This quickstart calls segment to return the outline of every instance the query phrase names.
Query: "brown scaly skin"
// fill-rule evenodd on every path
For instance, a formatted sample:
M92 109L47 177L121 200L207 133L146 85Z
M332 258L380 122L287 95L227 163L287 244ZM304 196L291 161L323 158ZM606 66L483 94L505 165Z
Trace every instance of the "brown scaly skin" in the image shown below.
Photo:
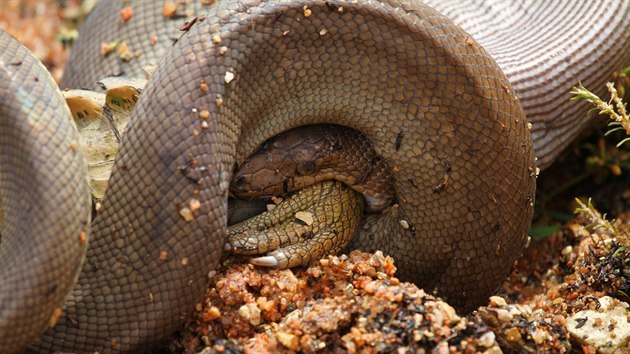
M19 351L44 331L58 316L67 294L73 287L84 258L90 223L90 202L86 163L78 148L78 136L67 107L51 76L37 59L11 36L0 29L0 151L0 165L0 195L2 199L2 225L0 247L0 353Z
M395 193L392 175L389 168L374 151L370 141L357 131L337 125L311 125L296 128L278 135L266 142L239 167L230 184L230 194L238 198L253 200L275 196L286 196L290 192L299 191L276 204L272 210L264 212L250 219L228 227L228 236L226 249L235 254L266 255L250 259L251 263L261 266L284 268L304 265L325 255L337 253L346 247L354 235L356 248L367 249L372 246L362 241L373 237L386 238L389 234L389 228L373 227L355 236L363 210L364 198L371 213L380 212L394 203ZM297 214L307 212L311 223L306 223ZM332 180L343 183L339 183L321 182Z
M363 133L394 172L399 206L382 225L391 225L391 235L381 249L397 258L403 276L439 293L463 309L471 309L495 289L523 248L532 210L535 168L533 151L523 111L500 67L478 44L446 18L416 2L365 1L360 4L336 1L222 2L181 37L173 25L164 26L160 7L153 2L133 2L135 17L124 25L118 16L122 3L104 2L90 20L75 53L93 58L83 64L70 62L75 79L64 80L64 86L90 87L99 77L114 74L138 75L133 66L167 52L142 96L120 151L101 213L96 218L86 263L56 327L30 349L37 351L113 352L142 350L172 332L203 295L207 273L219 260L225 235L227 189L234 163L242 162L263 140L300 125L327 123L345 125ZM113 55L103 58L98 51L100 43L127 39L133 51L141 48L145 54L126 65ZM10 330L26 334L29 321L12 321ZM180 216L181 209L194 205L199 204L190 222ZM63 208L43 206L49 221ZM205 125L194 110L210 112ZM15 253L5 251L0 255L15 260ZM157 35L158 43L151 47L150 36ZM15 91L21 80L5 90ZM4 294L16 291L3 285ZM21 350L11 346L2 352ZM167 27L172 33L156 32Z
M524 247L534 191L534 157L525 117L502 72L481 46L467 44L468 35L442 16L418 3L378 2L282 2L254 2L250 8L235 2L222 2L185 34L161 61L141 97L125 135L102 208L95 220L86 264L55 328L45 333L32 351L134 351L169 335L202 297L209 269L213 269L220 258L225 235L227 190L234 164L243 161L261 143L279 133L300 125L332 122L358 130L371 140L377 152L393 168L401 218L410 226L405 229L395 219L389 241L381 248L399 260L402 277L436 290L462 309L471 309L495 289ZM200 202L190 222L180 216L181 209ZM134 3L136 16L125 25L142 24L144 10ZM102 41L96 37L84 44L95 50ZM210 113L205 121L198 114L206 109ZM91 62L83 67L96 67L105 63ZM119 22L117 9L110 23ZM146 34L139 43L150 44ZM99 11L97 20L108 20Z
M300 127L279 135L267 142L244 162L234 174L230 187L230 194L241 199L251 199L278 196L299 190L321 181L334 179L344 183L365 196L371 211L380 211L391 204L396 196L393 186L393 178L388 168L375 153L370 141L356 131L335 125L316 125Z
M364 206L363 195L356 192L341 182L330 180L310 185L288 197L272 209L228 228L228 244L231 252L237 254L260 254L270 251L265 257L253 259L252 263L260 265L271 265L266 263L261 263L261 259L273 260L273 267L288 268L307 264L330 254L338 253L346 247L358 229L363 213Z

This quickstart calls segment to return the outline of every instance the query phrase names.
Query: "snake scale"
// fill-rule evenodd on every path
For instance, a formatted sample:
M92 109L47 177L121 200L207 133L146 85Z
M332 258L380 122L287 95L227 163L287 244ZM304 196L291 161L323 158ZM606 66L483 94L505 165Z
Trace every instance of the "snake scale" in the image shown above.
M542 169L550 164L586 123L583 105L565 103L568 89L580 79L589 87L599 87L612 70L630 62L630 1L538 1L430 1L443 15L417 1L392 0L222 1L207 9L198 0L180 6L178 12L209 13L179 30L185 19L165 17L154 1L101 2L83 26L61 87L96 88L95 81L106 75L140 76L143 64L159 64L142 95L122 143L102 209L90 226L85 167L76 149L76 135L57 89L41 66L10 36L0 31L0 93L3 227L0 253L0 352L94 352L136 352L156 343L174 331L204 294L208 271L218 266L225 234L228 184L234 167L270 137L294 127L318 123L335 123L358 130L371 140L376 151L393 169L399 208L382 219L391 232L379 247L396 258L401 277L437 291L461 309L470 309L495 290L526 243L535 189L535 149ZM129 62L100 54L100 44L125 40L136 57ZM193 201L200 204L191 221L183 220L178 210ZM128 22L120 21L121 7L132 6L135 14ZM204 124L196 112L209 112ZM533 125L532 140L525 114ZM88 238L86 261L80 266Z

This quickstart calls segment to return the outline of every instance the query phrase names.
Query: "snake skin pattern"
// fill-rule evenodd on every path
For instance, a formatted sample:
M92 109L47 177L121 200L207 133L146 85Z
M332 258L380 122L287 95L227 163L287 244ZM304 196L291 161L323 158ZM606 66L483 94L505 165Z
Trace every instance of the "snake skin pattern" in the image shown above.
M0 352L5 353L18 350L30 342L57 317L67 295L73 287L84 258L90 224L90 200L87 179L87 167L81 153L77 151L78 135L67 106L51 76L40 62L11 36L0 30L0 148L0 195L2 199L2 226L0 248Z
M529 0L523 1L488 0L461 1L455 0L427 0L426 2L469 32L493 57L509 79L533 128L532 133L538 168L546 169L579 133L592 122L584 117L591 106L585 101L569 101L571 88L581 82L601 97L608 97L604 84L614 71L630 65L630 0L613 0L597 2L585 0L574 1L570 0L548 1Z
M228 186L233 169L270 137L297 126L331 122L358 130L372 141L377 153L392 167L400 207L383 217L391 232L382 249L396 258L402 277L437 291L462 310L478 305L496 288L524 247L532 211L535 182L534 150L523 110L504 72L508 73L526 110L553 112L535 103L556 93L542 92L545 83L567 74L567 67L554 68L532 55L542 66L529 69L524 61L536 47L557 43L552 38L566 34L562 43L579 43L556 47L562 64L587 50L588 70L576 71L586 84L602 83L596 74L628 59L628 17L628 1L611 1L602 5L577 2L563 3L567 7L584 9L569 16L562 15L552 31L545 30L544 12L530 19L538 39L510 38L507 28L518 22L511 16L505 25L496 21L506 15L479 14L488 21L478 22L453 6L445 10L473 34L473 38L447 18L417 1L221 1L186 31L177 30L184 20L163 18L161 6L152 1L102 2L85 24L71 58L61 87L98 88L93 82L106 75L141 75L144 64L159 64L140 99L120 150L102 209L94 221L85 265L56 325L29 349L38 353L59 350L77 352L135 352L157 342L174 331L203 295L208 273L219 261L225 235ZM623 37L613 46L604 32L585 43L576 35L575 22L592 21L592 13L601 14L598 21L615 23ZM6 323L4 301L0 319L2 333L18 333L35 341L45 324L31 330L31 319ZM127 63L113 54L102 56L100 43L124 40L138 57ZM12 238L6 234L5 179L1 180L5 223L0 256L17 263ZM573 136L558 134L543 162L551 161ZM66 212L57 204L46 204L44 220L57 223ZM119 10L124 6L133 6L135 15L127 24L120 21ZM14 344L0 344L1 352L20 352L30 339ZM179 216L180 209L200 202L190 222ZM553 116L540 116L544 131L554 132ZM28 138L7 141L9 149L35 141ZM19 81L2 88L2 92L16 92L25 79ZM27 103L22 100L1 116L20 111ZM195 1L177 11L206 9ZM493 44L493 32L511 45ZM3 280L0 297L17 290L6 286ZM540 132L535 144L543 150L545 143ZM514 60L500 48L515 49ZM3 42L3 47L15 50L16 42ZM45 190L64 190L47 183ZM39 174L51 172L37 164ZM607 25L589 26L603 32ZM495 26L483 36L483 26ZM210 114L204 121L198 113L204 111ZM4 59L0 66L5 71L9 66ZM582 125L574 115L572 125ZM613 12L600 13L601 6ZM494 58L480 44L487 45Z

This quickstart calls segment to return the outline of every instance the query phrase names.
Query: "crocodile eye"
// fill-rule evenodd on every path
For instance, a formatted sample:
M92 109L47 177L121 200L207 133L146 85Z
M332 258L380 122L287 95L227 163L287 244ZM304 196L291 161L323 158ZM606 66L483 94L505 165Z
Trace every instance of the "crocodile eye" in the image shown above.
M247 180L245 176L240 176L235 179L234 179L232 183L234 187L240 189L246 184Z
M315 171L316 167L314 162L312 161L304 161L299 164L296 168L296 172L300 175L307 175L311 174Z

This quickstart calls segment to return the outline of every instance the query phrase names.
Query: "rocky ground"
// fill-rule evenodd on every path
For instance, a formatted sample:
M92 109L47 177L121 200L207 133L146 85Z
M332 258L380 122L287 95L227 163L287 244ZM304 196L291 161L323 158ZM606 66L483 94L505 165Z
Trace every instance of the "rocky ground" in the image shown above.
M595 232L584 226L591 222L582 216L569 223L560 231L531 245L497 295L490 298L488 304L467 317L459 317L449 305L438 300L412 284L400 282L395 276L395 262L381 254L367 254L356 251L351 254L326 258L308 268L278 271L259 269L247 264L228 264L214 277L204 302L198 305L196 318L170 347L176 352L195 353L204 346L203 353L230 352L265 353L317 352L342 353L498 353L502 352L525 353L596 353L629 353L630 317L627 306L630 277L628 250L620 247L618 241L602 230Z
M163 351L175 353L284 353L301 352L340 353L536 353L630 353L630 312L628 308L630 289L630 245L627 228L630 193L626 179L630 173L627 153L614 148L614 137L603 140L597 129L587 138L576 142L554 167L540 175L537 199L537 214L531 233L535 236L528 249L498 293L488 300L488 304L466 317L459 316L450 306L413 285L397 280L395 261L379 253L371 254L356 252L346 255L328 257L309 267L283 271L261 269L230 259L213 277L205 299L196 306L196 316L180 332ZM12 33L40 58L58 81L68 54L66 46L76 34L74 30L84 11L75 0L49 2L8 0L0 3L0 28ZM593 197L598 207L617 219L612 228L596 228L602 221L591 211L573 218L574 197Z

